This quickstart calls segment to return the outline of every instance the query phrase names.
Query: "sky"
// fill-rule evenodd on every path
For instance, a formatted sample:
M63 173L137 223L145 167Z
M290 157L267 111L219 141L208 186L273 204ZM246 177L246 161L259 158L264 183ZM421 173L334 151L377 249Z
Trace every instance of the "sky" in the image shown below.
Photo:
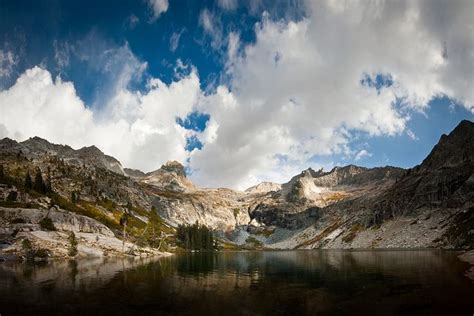
M14 1L0 0L0 138L8 137L20 141L36 136L75 148L93 145L120 160L124 166L148 172L158 169L165 161L176 160L184 164L192 181L201 186L243 189L263 181L285 182L308 167L328 170L337 165L354 164L369 167L390 165L408 168L421 163L443 133L448 133L463 119L474 120L474 0L361 1L302 1L230 0L204 1L179 0L97 1Z

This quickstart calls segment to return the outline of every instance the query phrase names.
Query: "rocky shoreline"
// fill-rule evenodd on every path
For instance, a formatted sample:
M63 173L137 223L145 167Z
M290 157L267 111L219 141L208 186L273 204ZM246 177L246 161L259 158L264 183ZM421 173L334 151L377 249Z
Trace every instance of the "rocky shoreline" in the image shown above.
M170 253L162 252L150 247L140 247L133 243L118 239L110 229L101 223L93 219L55 208L47 209L0 208L0 256L2 260L26 259L26 253L31 252L34 260L62 259L71 258L69 251L71 246L69 238L72 231L77 241L75 258L106 257L151 257L171 255ZM50 218L56 230L45 230L41 228L40 221L45 218Z

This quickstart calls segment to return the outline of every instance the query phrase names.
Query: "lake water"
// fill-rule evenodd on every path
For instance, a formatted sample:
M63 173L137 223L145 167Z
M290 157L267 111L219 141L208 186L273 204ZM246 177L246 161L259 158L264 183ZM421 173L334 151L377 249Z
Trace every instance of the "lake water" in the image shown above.
M323 314L438 315L474 315L474 283L463 275L468 266L458 260L455 252L441 251L352 251L316 250L309 251L190 253L154 260L105 260L100 259L29 265L16 263L0 263L0 312L1 316L27 314L32 315L110 314L119 315L133 314L174 315L309 315Z

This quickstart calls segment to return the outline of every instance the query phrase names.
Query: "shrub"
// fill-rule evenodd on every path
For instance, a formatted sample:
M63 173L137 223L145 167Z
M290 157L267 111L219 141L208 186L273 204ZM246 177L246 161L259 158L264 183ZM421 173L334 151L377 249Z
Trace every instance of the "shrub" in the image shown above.
M34 257L44 259L50 256L50 254L49 250L42 248L40 248L34 252Z
M28 191L33 188L33 185L30 173L28 172L27 171L25 178L24 185L26 190Z
M77 247L78 243L75 235L74 232L71 231L69 234L68 241L69 241L68 254L69 256L74 257L78 252Z
M26 260L31 261L29 260L33 260L35 255L33 250L32 247L31 241L27 239L23 239L22 242L22 249L25 254Z
M247 245L252 246L258 248L263 246L262 242L258 240L254 237L253 236L249 236L246 240L246 244L249 244Z
M22 248L24 251L28 251L32 249L32 245L30 241L31 240L25 239L23 239L22 244Z
M8 195L6 200L9 202L13 202L17 200L18 194L18 192L16 191L10 191Z
M39 222L41 229L46 230L53 231L57 230L56 229L54 225L54 224L50 218L46 217Z

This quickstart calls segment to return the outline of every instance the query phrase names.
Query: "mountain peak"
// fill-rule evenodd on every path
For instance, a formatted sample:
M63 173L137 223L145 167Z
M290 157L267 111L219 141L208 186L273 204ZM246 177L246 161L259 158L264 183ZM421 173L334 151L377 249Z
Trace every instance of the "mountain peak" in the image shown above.
M441 136L439 142L434 147L430 153L421 164L422 169L437 169L441 167L445 167L474 161L474 145L472 141L474 138L474 123L467 120L462 120L448 135L444 134Z
M169 161L162 165L160 169L169 172L173 172L177 174L179 176L186 177L186 173L184 167L180 162L176 161Z

